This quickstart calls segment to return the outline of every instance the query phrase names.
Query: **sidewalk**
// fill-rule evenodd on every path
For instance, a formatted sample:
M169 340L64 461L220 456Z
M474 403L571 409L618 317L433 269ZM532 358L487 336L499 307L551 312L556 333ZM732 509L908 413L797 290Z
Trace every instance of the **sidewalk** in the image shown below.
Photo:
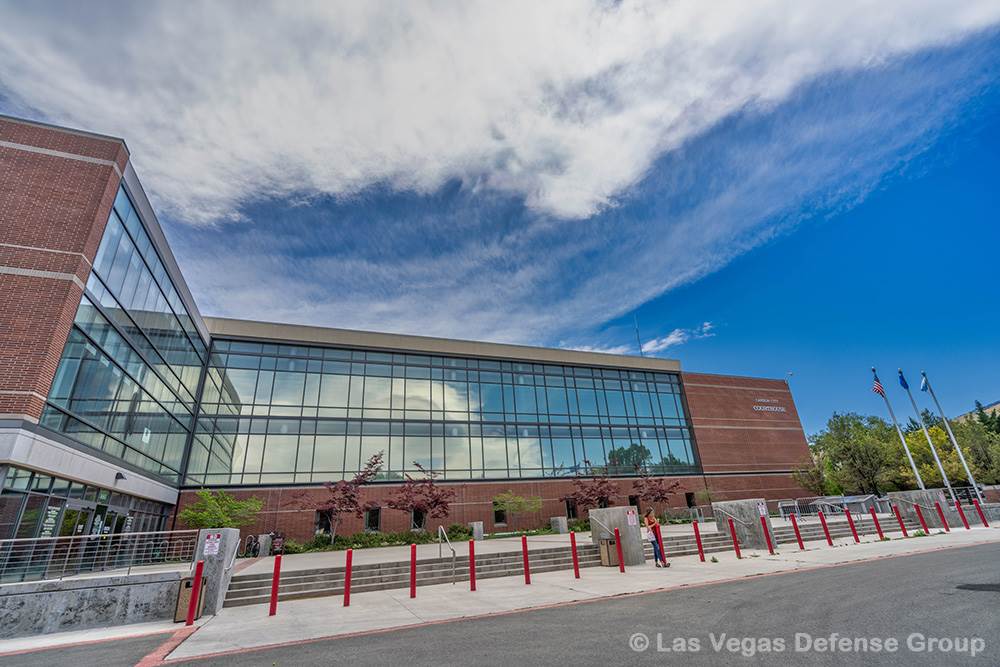
M836 540L832 549L824 541L807 543L805 552L793 544L783 544L779 553L772 557L765 552L745 550L741 561L731 552L716 554L717 563L702 563L694 556L673 559L671 569L656 569L651 564L629 567L623 576L616 568L589 568L582 570L581 579L574 580L572 570L533 575L530 587L518 576L478 581L477 592L469 592L468 582L418 587L416 599L410 599L407 588L354 594L349 608L343 607L341 596L281 602L276 617L268 617L266 605L227 608L208 621L169 655L167 661L223 652L230 652L268 645L422 625L430 623L596 599L613 596L674 588L916 553L1000 541L1000 528L955 530L948 534L880 542L869 539L856 545L851 538ZM887 533L887 537L900 538L898 533Z

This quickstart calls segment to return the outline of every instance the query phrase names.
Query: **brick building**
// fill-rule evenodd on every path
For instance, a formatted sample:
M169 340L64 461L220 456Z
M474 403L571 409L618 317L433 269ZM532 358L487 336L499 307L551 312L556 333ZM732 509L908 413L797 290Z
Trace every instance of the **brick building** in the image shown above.
M685 372L675 360L201 317L120 139L0 116L0 481L0 539L164 529L198 488L224 488L265 501L256 531L277 530L302 540L325 526L314 509L325 482L349 478L377 451L385 458L378 480L363 491L373 510L340 530L404 530L420 519L383 507L405 477L427 468L457 493L444 524L483 520L489 531L505 518L493 515L492 498L504 491L543 498L542 510L503 528L527 527L577 510L562 500L578 477L608 473L627 503L638 473L667 477L681 483L672 506L689 507L704 488L717 500L745 497L786 498L806 494L790 476L809 452L788 386L784 381Z

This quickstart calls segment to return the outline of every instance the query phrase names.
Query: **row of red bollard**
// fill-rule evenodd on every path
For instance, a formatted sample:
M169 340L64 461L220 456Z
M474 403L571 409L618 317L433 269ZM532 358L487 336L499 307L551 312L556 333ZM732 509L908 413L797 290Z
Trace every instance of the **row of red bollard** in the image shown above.
M192 625L196 614L203 573L204 561L198 561L195 568L194 585L185 625ZM275 555L270 600L269 615L276 615L280 582L281 554ZM353 557L353 549L347 549L346 556L343 603L345 607L350 605L350 599ZM410 544L410 598L416 598L416 544ZM469 559L470 591L476 591L475 540L469 540ZM521 536L524 581L527 586L531 584L530 565L526 535ZM580 570L575 532L570 531L570 540L574 577L580 579ZM729 518L728 523L735 555L739 559L743 558L733 518ZM624 573L625 569L619 529L615 527L614 532L619 571ZM696 519L692 525L700 560L705 563L705 554L701 538L699 523ZM820 509L817 513L829 547L834 545L824 513ZM761 516L761 522L769 552L774 555L774 546L765 516ZM795 514L790 517L799 549L806 550ZM860 539L850 510L845 508L844 513L851 530L854 541L860 544ZM898 505L893 505L893 510L903 536L910 537ZM874 508L869 509L880 541L886 539ZM914 504L915 511L924 534L929 534L929 529L920 507ZM936 502L935 507L944 530L950 533L950 527L940 504ZM983 526L989 528L989 523L978 501L974 499L973 503ZM658 524L653 531L664 558L666 554L661 530ZM960 502L956 501L956 509L966 530L971 529Z

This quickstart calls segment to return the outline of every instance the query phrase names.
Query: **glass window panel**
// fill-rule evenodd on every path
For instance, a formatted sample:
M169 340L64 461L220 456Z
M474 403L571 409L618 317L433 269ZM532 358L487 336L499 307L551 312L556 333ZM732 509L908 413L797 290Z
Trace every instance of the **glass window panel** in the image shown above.
M452 381L446 381L444 384L444 409L451 411L465 411L469 410L469 405L468 384L464 382Z
M319 435L315 437L314 460L313 470L320 472L342 472L344 468L345 448L345 437L342 433L338 435Z
M348 403L348 393L350 376L344 375L338 375L324 374L322 378L320 394L320 406L346 407Z
M673 394L669 394L659 393L658 398L662 413L665 418L676 418L678 414L677 406Z
M273 371L259 371L256 389L254 402L257 404L267 404L271 402L274 373Z
M405 409L430 410L430 380L406 378L406 396Z
M566 390L562 387L548 387L545 389L548 406L548 412L551 414L567 414L569 410L566 394Z
M606 390L605 394L607 401L609 413L612 416L625 416L626 414L623 394L621 391L613 390Z
M533 413L537 412L535 397L535 391L533 386L525 386L519 385L514 388L514 397L517 413Z
M271 403L279 405L302 405L305 377L304 373L276 371L274 375L273 389Z

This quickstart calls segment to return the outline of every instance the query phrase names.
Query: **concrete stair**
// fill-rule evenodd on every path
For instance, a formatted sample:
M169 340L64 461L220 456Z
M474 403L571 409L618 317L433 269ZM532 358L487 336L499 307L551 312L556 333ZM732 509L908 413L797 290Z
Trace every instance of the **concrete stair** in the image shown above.
M290 600L343 594L344 567L304 569L282 572L279 590L279 600ZM352 593L409 587L409 561L354 565L352 573ZM453 564L451 557L418 560L417 565L417 584L422 586L455 582L456 586L469 580L468 557L464 543L456 543L457 556ZM224 601L226 607L268 603L270 594L271 574L234 575ZM476 558L476 580L523 574L521 550L490 554L478 554ZM569 545L529 550L531 572L536 573L573 569ZM664 538L668 558L698 554L693 532L688 535L667 534ZM707 554L733 550L728 532L716 533L709 525L702 529L702 548ZM577 544L580 568L600 566L598 546L582 542ZM805 541L824 540L822 528L814 519L799 525ZM846 520L827 519L833 539L851 536ZM778 545L796 542L792 527L774 528L774 538ZM854 518L859 534L872 534L876 532L870 517L865 521ZM898 530L898 525L894 519L880 517L884 531ZM652 560L652 546L646 543L646 560ZM907 528L912 531L919 528L908 524Z

